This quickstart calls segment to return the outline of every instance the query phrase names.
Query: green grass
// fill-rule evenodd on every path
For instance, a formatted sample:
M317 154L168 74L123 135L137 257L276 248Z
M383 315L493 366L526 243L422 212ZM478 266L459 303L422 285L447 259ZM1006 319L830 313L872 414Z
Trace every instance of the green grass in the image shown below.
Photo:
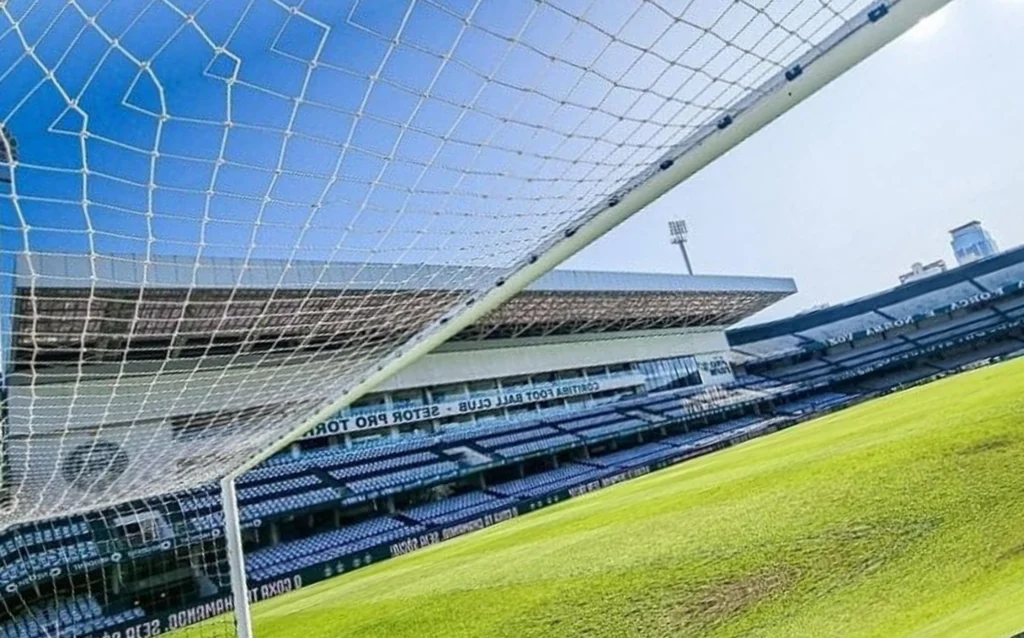
M906 391L553 507L546 510L256 605L257 636L296 638L374 637L727 636L1006 637L1024 626L1024 359Z

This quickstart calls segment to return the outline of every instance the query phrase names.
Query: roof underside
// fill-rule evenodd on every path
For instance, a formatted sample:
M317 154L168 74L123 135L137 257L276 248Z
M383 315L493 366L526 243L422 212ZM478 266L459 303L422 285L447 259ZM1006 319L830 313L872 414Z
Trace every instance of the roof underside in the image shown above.
M187 274L175 266L141 276L140 269L127 261L92 270L72 258L60 257L19 268L15 291L12 355L15 369L53 365L194 358L215 355L249 355L279 352L308 354L357 347L366 349L421 328L443 308L461 302L466 292L455 283L481 276L481 269L438 269L433 267L397 266L392 284L381 285L383 271L374 274L375 287L360 286L350 265L338 265L331 276L296 277L288 285L266 286L269 277L282 281L283 263L261 262L258 268L241 270L228 260L218 263L215 280L194 289L178 283L185 277L192 278L192 267ZM791 280L741 277L691 277L675 275L556 271L456 336L457 341L687 327L731 325L796 291ZM230 285L240 280L239 272L250 273L249 285Z

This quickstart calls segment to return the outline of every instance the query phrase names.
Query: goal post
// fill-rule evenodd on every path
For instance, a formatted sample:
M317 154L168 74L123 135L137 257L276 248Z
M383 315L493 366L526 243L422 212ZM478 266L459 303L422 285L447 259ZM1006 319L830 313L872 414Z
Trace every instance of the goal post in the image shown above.
M240 514L234 474L230 475L221 480L221 497L223 501L226 546L230 577L236 632L238 638L250 638L254 635L249 596L249 589L246 577Z
M278 574L244 557L265 512L279 516L274 462L309 430L349 406L415 361L482 320L541 277L944 5L949 0L695 0L674 6L647 0L580 3L504 0L308 3L285 1L207 3L129 0L117 6L71 1L0 4L0 189L0 362L4 500L0 509L0 584L5 593L0 618L5 631L92 638L116 627L138 636L182 630L184 638L250 638L260 631L252 616L252 573ZM343 500L328 477L316 476L325 502Z

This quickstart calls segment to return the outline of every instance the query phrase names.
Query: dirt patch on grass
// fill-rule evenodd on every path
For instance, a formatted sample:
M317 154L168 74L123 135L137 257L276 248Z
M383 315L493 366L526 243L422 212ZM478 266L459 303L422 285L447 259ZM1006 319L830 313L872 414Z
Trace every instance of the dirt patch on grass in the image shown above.
M910 520L895 519L866 522L851 522L843 526L830 529L799 539L790 549L790 556L799 556L802 564L814 566L823 574L830 574L836 577L820 577L810 586L816 591L816 595L825 595L848 586L856 580L868 578L916 548L941 527L943 519L936 517Z
M1013 445L1014 441L1007 437L997 437L988 439L967 447L960 451L960 455L975 455L1007 448Z
M684 594L667 619L675 632L684 635L698 635L701 630L726 623L746 613L758 604L784 595L795 587L801 574L795 567L779 565L741 576L702 585Z
M713 582L692 584L685 592L674 592L671 609L662 602L663 619L673 635L701 635L744 616L760 605L771 604L788 595L818 597L848 586L855 579L868 578L894 560L904 555L941 528L942 518L904 519L855 521L794 540L788 547L779 549L780 563L764 566L750 573L736 575Z
M771 569L713 585L698 593L697 601L695 605L699 613L719 617L729 617L743 612L759 602L776 596L789 590L797 579L797 570L783 567L776 567Z

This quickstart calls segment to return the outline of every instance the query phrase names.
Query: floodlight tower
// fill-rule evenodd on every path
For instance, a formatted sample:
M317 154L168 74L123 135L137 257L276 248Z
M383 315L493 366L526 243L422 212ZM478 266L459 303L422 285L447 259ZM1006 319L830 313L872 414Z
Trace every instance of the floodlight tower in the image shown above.
M679 247L686 265L687 273L692 275L693 271L686 247L686 243L688 238L688 230L685 220L674 220L669 221L670 241Z

